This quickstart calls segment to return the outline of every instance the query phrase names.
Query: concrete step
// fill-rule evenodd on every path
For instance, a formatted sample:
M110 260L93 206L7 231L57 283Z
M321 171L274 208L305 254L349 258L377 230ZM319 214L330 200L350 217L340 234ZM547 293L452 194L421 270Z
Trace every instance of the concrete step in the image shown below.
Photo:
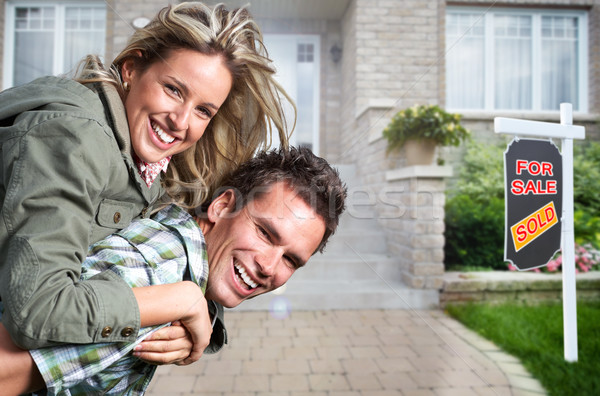
M326 255L339 254L368 253L387 254L387 247L385 235L381 230L363 230L355 228L348 229L340 227L336 233L329 240L325 249Z
M396 259L387 255L367 253L358 255L351 252L348 254L338 254L316 255L311 258L306 266L296 271L290 282L300 281L319 280L329 279L332 280L345 281L360 280L378 278L396 280L400 280L400 269Z
M275 315L284 314L292 310L325 310L336 309L340 310L355 309L409 309L413 310L431 309L439 306L439 292L434 290L410 289L400 282L376 279L368 280L340 281L330 280L294 281L275 291L244 302L234 309L244 311L269 310Z

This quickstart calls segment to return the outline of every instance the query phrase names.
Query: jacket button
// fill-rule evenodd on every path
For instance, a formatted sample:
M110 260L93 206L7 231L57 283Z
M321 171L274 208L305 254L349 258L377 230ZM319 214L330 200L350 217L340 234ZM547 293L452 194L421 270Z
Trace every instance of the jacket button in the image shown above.
M132 327L125 327L121 332L121 336L124 337L128 337L132 335L134 330Z
M105 326L107 327L104 327L101 333L102 337L107 337L111 335L113 328L109 326Z
M114 223L119 223L120 219L121 221L121 216L120 212L115 212L114 216L113 217Z

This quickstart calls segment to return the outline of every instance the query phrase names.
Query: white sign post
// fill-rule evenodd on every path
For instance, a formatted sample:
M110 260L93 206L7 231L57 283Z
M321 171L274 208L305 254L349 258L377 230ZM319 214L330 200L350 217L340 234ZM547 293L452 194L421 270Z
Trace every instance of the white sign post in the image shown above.
M563 102L560 106L560 124L496 117L494 121L495 132L520 136L531 136L561 139L563 174L563 200L562 223L562 237L561 241L562 251L563 303L564 347L564 357L567 362L577 362L578 358L577 333L577 314L576 297L574 225L573 192L573 139L585 139L585 127L572 125L572 104Z

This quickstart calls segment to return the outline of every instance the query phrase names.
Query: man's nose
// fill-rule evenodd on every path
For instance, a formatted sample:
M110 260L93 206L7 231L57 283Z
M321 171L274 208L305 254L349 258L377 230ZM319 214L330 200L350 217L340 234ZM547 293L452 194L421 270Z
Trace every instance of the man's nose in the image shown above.
M172 129L178 131L187 130L189 125L189 119L191 111L187 105L183 104L178 106L172 111L170 113L168 118L171 125L170 126Z
M274 275L276 271L277 265L282 261L283 256L280 250L276 248L272 248L262 252L262 254L256 256L256 260L259 270L259 271L262 276L269 277Z

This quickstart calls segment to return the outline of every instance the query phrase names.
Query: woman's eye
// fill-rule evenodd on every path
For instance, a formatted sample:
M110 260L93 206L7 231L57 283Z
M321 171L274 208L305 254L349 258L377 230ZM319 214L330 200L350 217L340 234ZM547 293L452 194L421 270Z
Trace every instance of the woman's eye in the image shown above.
M212 118L213 115L210 110L209 110L205 107L198 107L197 110L200 115L204 118Z
M179 89L176 87L170 84L166 84L165 87L170 93L178 97L180 97Z

